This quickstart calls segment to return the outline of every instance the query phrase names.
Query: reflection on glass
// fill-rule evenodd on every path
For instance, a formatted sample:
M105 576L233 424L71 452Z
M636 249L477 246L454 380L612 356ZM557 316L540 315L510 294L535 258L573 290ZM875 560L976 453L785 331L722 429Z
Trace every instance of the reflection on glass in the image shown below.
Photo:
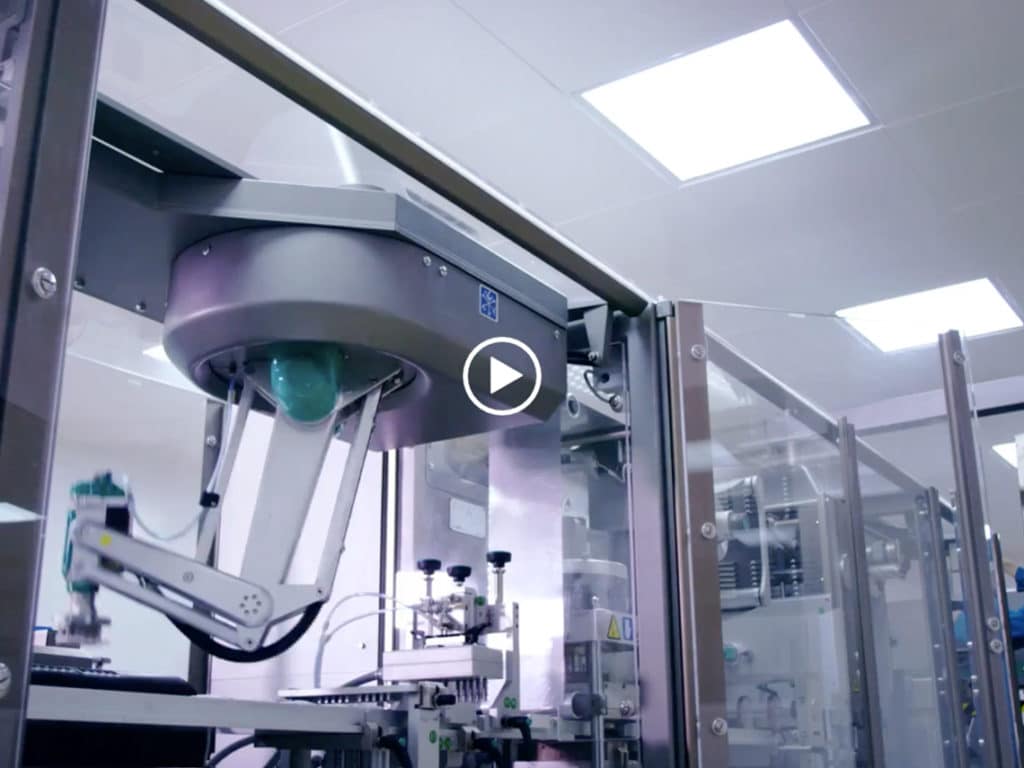
M721 598L730 764L737 766L788 765L851 766L855 764L853 663L847 611L854 598L849 570L843 559L848 550L847 516L841 490L838 449L712 362L708 369L712 431L711 461L714 469L719 564L718 583Z

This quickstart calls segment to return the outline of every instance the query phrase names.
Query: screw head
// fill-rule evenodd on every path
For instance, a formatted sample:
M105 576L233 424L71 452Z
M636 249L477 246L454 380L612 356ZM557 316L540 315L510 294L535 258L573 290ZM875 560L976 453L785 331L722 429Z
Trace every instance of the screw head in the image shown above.
M185 571L182 578L185 583L192 583L195 577L194 572L190 571Z
M700 530L702 537L708 540L712 540L716 537L717 533L716 525L709 521L702 524Z
M1004 650L1004 645L1002 641L998 639L992 639L989 643L989 648L992 653L997 654L1001 654Z
M591 351L587 353L587 360L592 363L596 362L599 356L596 351Z
M953 354L953 361L957 364L963 365L966 361L966 357L962 351L955 351Z
M141 313L145 313L147 310L147 305L145 301L139 301L134 307L137 312Z
M211 245L207 244L205 245L204 245L201 252L203 256L208 256L212 249Z
M728 722L723 718L719 717L714 719L711 724L711 730L714 735L721 736L728 734Z
M553 333L554 338L556 339L560 339L561 335L560 330L556 329L555 329Z
M218 439L216 435L211 434L205 437L205 446L212 448L216 447L218 444Z
M438 273L442 278L447 276L448 270L446 266L445 265L441 265L438 269Z
M430 256L426 255L422 257L422 263L424 267L428 267L432 264L432 260Z
M691 357L696 360L701 361L705 359L707 354L706 349L702 344L696 344L691 347L690 352Z
M40 298L45 299L50 299L55 295L58 287L56 275L49 269L45 267L38 267L33 272L31 278L31 286L36 295Z
M623 399L620 395L616 394L610 397L608 401L609 405L614 412L622 412L624 405Z
M74 288L81 290L86 286L86 281L84 277L79 276L75 278L73 284Z
M1001 628L1001 622L998 617L992 616L987 618L986 623L987 627L992 631L999 631Z

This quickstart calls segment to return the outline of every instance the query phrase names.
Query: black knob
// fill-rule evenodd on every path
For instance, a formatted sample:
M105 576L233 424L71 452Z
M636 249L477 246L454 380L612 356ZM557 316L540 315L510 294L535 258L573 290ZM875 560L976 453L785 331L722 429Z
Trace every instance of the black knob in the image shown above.
M470 576L472 572L471 567L464 565L454 565L447 568L447 573L457 585L461 586Z
M434 698L434 706L450 706L457 703L456 695L451 693L437 693Z
M604 713L604 700L601 695L584 692L577 692L572 695L570 702L572 714L576 717L582 719L591 719L599 715Z
M442 561L435 559L423 559L418 561L417 562L417 568L425 574L429 576L440 570L442 566Z
M491 551L486 554L486 561L497 568L504 568L511 560L511 553L506 551Z

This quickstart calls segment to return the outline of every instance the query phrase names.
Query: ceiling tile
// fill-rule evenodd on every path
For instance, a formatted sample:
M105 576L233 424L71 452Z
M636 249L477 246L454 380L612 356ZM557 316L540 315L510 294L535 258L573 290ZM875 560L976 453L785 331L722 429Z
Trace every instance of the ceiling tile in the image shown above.
M677 187L664 172L655 168L648 158L623 140L584 106L565 95L541 88L533 97L520 102L515 118L458 135L440 147L459 162L546 221L561 221L669 192Z
M108 5L102 46L98 86L100 92L127 106L134 108L148 96L163 93L223 60L207 48L141 5L137 0L112 0Z
M332 131L325 123L234 65L222 63L196 78L137 106L138 112L167 130L258 177L276 181L330 186L349 182L340 162ZM366 183L380 183L378 178L363 179Z
M656 294L827 312L866 301L923 287L921 281L940 280L939 274L961 274L964 264L946 256L949 248L931 198L907 168L884 131L876 130L687 186L670 195L564 223L562 229L600 259Z
M450 136L514 116L521 101L550 86L511 52L452 4L437 0L352 0L282 34L283 42L341 81L374 102L386 114L430 142L443 145Z
M884 122L907 119L1000 90L1024 85L1024 47L1021 43L1021 31L1024 27L1024 4L1017 0L988 0L979 3L954 0L835 0L802 13L807 25L847 75L875 114Z
M262 28L273 33L278 33L291 26L310 19L326 10L342 4L348 0L288 0L284 3L280 0L226 0L226 4Z
M495 2L491 0L455 0L459 5L561 89L573 93L613 80L669 59L757 29L787 17L791 14L784 0L605 0L601 2L586 0Z
M1024 154L1020 147L1020 138L1024 133L1024 88L975 101L953 109L892 127L890 132L902 155L911 162L920 176L927 182L940 205L953 209L1007 196L1024 194Z

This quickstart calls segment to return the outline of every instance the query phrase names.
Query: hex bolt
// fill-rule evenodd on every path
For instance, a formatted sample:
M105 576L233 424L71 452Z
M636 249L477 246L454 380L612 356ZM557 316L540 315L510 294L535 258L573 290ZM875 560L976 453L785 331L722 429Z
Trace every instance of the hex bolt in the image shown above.
M725 736L728 732L728 723L724 718L718 717L713 720L711 724L711 730L714 735L719 736Z
M38 267L33 272L31 278L31 286L36 295L42 299L50 299L55 295L58 287L56 275L49 269L45 267Z
M1001 654L1004 650L1004 645L1002 641L998 639L992 639L989 643L989 648L992 653L997 654Z
M999 631L1002 625L998 617L991 616L987 618L986 623L987 627L992 631Z
M438 273L442 278L447 276L448 270L446 266L445 265L441 265L438 269Z
M424 267L428 267L432 264L432 260L430 256L426 255L422 257L422 263Z
M710 540L715 539L717 532L716 525L712 522L709 521L702 524L700 528L700 532L703 538Z
M210 434L205 439L205 444L207 447L214 448L218 445L218 439L216 435Z
M699 344L694 344L690 350L690 354L692 358L696 360L701 361L705 359L707 354L706 349L703 345Z

